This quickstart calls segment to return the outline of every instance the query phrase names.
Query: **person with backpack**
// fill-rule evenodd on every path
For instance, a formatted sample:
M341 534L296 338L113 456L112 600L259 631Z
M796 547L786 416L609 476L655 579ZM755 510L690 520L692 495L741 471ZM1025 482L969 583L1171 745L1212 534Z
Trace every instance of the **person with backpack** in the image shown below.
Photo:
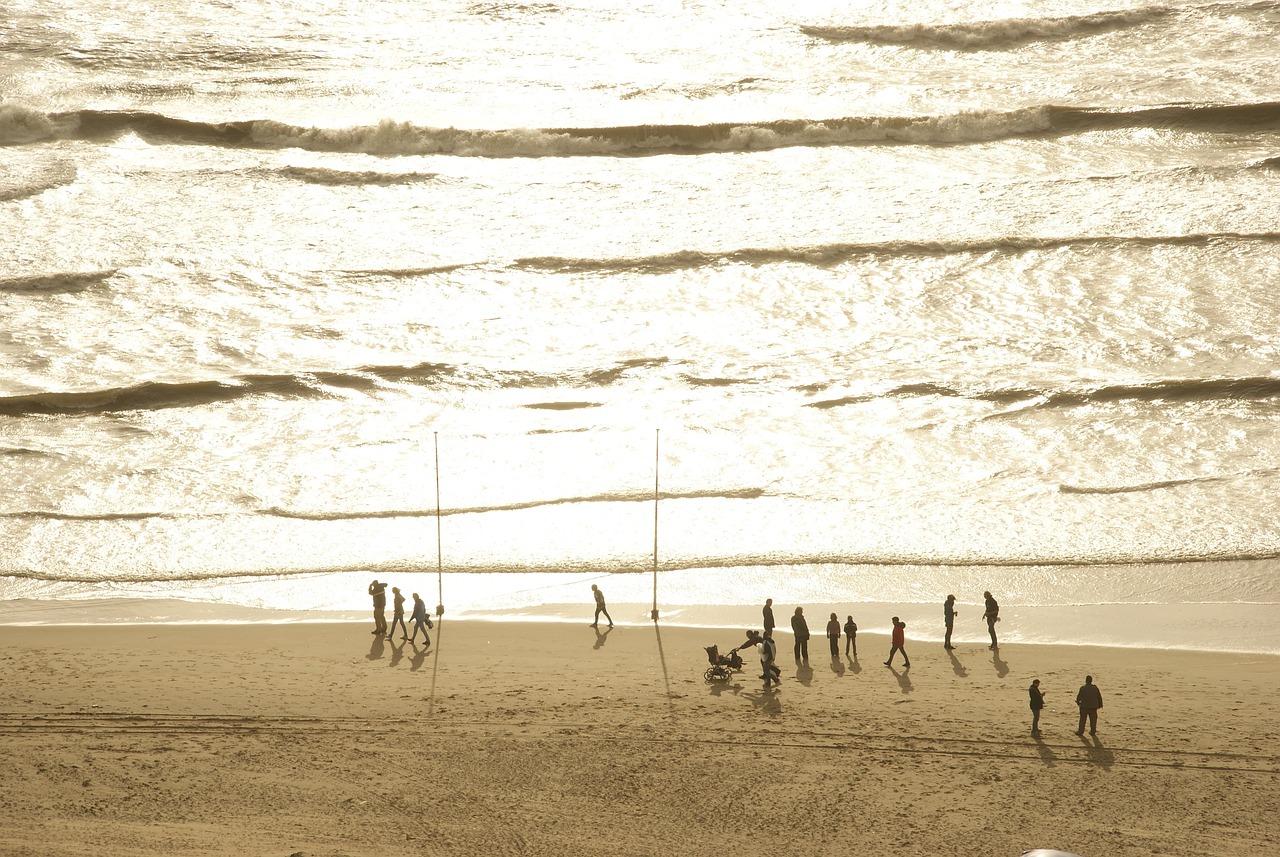
M434 627L428 612L425 603L420 597L418 593L412 593L414 604L411 617L414 622L414 627L409 640L414 645L419 629L423 632L425 646L430 646L430 639L428 629Z

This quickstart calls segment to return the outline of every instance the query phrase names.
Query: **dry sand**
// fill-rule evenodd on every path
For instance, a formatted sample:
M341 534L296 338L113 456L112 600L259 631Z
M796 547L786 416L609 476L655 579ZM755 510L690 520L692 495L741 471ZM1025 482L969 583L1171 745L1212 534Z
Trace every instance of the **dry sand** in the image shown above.
M1016 855L1031 847L1060 847L1086 856L1278 854L1280 802L1280 657L1094 648L1006 646L997 661L987 649L964 644L951 659L937 644L909 643L914 667L897 675L884 667L885 638L861 636L861 663L833 667L822 638L812 640L812 674L796 673L787 636L781 637L782 690L762 694L757 659L727 688L703 683L704 645L738 643L734 632L621 626L601 642L587 626L446 621L431 652L378 644L361 625L84 627L0 628L0 855L152 855L665 854ZM1095 674L1106 701L1097 742L1075 737L1074 693L1085 671ZM1041 743L1030 740L1025 686L1038 675L1048 695Z

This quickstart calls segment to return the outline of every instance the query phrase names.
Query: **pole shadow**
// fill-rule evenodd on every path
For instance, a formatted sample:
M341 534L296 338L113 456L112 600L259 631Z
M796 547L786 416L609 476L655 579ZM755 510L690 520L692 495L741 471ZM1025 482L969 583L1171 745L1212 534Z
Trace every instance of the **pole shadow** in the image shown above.
M669 674L659 628L658 621L654 620L653 624L659 657L664 679L665 694L669 707L674 714L673 695L670 687Z
M431 682L429 695L428 716L433 716L436 697L436 691L440 651L442 647L443 627L444 623L442 615L437 619L436 632Z

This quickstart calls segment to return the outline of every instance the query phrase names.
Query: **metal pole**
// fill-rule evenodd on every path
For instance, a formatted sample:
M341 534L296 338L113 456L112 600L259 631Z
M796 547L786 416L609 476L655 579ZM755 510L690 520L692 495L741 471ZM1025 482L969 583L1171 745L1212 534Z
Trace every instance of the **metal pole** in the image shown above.
M655 468L654 499L654 533L653 556L653 602L651 614L651 619L656 623L659 617L659 612L657 604L658 550L658 518L659 496L659 452L660 430L655 428Z
M435 472L436 506L437 538L437 567L438 589L438 602L436 608L436 616L442 616L444 612L442 592L442 559L441 526L440 486L438 443L438 432L433 432L433 437Z

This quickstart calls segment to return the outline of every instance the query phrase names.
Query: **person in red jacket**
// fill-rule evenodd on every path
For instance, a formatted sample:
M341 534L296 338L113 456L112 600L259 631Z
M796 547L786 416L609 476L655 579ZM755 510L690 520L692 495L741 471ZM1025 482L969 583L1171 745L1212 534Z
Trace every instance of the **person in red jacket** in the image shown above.
M909 657L905 650L905 631L906 623L899 620L899 617L895 616L891 618L894 626L892 633L892 644L889 659L884 662L886 666L891 666L894 655L901 650L904 661L904 666L909 669L910 665Z

